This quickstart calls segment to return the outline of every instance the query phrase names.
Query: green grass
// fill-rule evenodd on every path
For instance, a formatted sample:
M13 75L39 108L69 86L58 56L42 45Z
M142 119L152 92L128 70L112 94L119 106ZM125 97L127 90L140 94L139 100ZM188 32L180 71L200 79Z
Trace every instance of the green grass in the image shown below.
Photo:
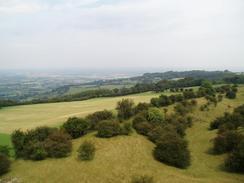
M11 172L4 177L17 177L27 183L33 183L43 182L47 183L58 182L66 183L73 182L96 183L129 183L132 177L138 175L146 175L153 176L157 183L240 183L244 182L244 175L224 172L221 167L224 159L226 155L212 155L207 152L212 146L211 139L216 136L216 131L208 131L209 124L213 119L227 111L231 112L236 107L244 103L244 87L242 87L238 95L237 99L233 100L225 99L215 107L211 107L210 111L201 112L198 108L193 113L194 125L187 130L187 138L189 142L189 148L191 152L192 162L191 166L187 169L183 170L168 166L155 160L152 155L154 144L149 141L144 137L135 133L130 136L120 136L108 139L104 139L96 138L94 133L89 134L79 139L73 140L73 151L70 157L59 159L49 159L37 162L21 160L14 161L12 167ZM96 152L94 160L87 162L77 160L77 150L80 144L86 140L92 140L96 147ZM96 110L106 108L106 106L114 107L115 103L119 98L114 98L112 103L111 99L97 99L88 101L84 101ZM136 102L142 100L146 101L155 94L147 93L129 97L135 98ZM14 107L15 111L23 110L22 107L29 107L24 110L33 110L28 114L32 117L39 112L34 110L36 105L31 106L24 106ZM42 104L46 107L38 104L39 110L49 106L49 110L55 110L50 107L57 107L58 104ZM198 99L198 107L206 101L203 99ZM86 105L78 102L77 105L80 111L81 104ZM73 104L67 103L67 105L73 106L72 110L76 109ZM10 107L6 110L15 114ZM99 103L104 103L104 105L98 106ZM61 106L66 104L64 102Z
M11 135L7 134L0 133L0 145L6 145L11 146L11 141L10 136Z

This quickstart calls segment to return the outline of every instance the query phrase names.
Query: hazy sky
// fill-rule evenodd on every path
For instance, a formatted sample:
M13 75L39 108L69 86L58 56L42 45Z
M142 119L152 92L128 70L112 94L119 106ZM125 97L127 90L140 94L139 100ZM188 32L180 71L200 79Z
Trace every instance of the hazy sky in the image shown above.
M182 69L223 69L244 70L244 0L238 0L0 0L0 69L17 68L104 68L141 67L148 68L154 67Z

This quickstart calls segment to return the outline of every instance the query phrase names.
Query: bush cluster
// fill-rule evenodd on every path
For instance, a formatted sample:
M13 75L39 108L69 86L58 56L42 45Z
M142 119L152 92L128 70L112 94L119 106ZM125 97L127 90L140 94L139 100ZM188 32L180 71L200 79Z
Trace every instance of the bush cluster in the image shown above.
M54 128L44 127L38 127L38 128L25 132L18 130L14 131L11 136L12 137L12 141L15 152L16 158L21 158L35 160L42 160L46 158L47 157L53 157L58 158L67 156L71 151L72 143L71 145L70 136L66 133L64 132Z
M154 107L140 113L135 116L132 122L135 129L138 133L147 136L149 140L156 144L156 146L153 153L155 158L160 161L173 166L181 168L186 168L190 163L190 154L188 150L188 143L182 138L184 137L186 128L191 126L192 121L191 117L185 115L183 116L178 113L173 114L166 117L163 114L160 109ZM188 106L192 106L196 105L190 101L182 104L183 105Z
M233 113L225 113L224 116L216 118L210 125L210 129L218 129L218 133L217 137L214 138L213 143L213 149L215 153L219 154L226 153L230 153L225 161L225 166L227 170L235 172L244 172L244 136L239 130L239 128L243 128L244 120L244 105L242 105L234 109Z

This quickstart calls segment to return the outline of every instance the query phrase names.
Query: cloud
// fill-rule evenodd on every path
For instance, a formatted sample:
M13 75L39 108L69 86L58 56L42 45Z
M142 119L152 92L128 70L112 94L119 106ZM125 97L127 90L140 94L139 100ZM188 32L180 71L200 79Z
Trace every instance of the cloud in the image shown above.
M230 66L241 67L244 56L243 48L244 36L243 10L244 4L243 0L124 0L10 0L0 1L0 63L9 67L17 66L24 67L68 67L72 65L83 67L101 66L106 67L139 66L192 67L205 67Z

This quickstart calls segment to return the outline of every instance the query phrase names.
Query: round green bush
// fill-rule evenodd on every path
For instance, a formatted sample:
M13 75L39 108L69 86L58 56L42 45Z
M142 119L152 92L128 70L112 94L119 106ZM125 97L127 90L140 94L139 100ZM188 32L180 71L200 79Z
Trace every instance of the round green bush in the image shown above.
M180 168L185 168L189 166L190 164L190 153L187 147L188 147L187 141L177 136L169 134L170 135L166 135L158 141L157 140L157 144L154 150L154 157L158 160L169 165L171 165Z
M81 160L92 160L94 158L95 154L95 147L93 143L86 141L82 144L81 144L78 150L78 158Z
M2 175L8 172L10 168L11 163L7 156L6 156L2 154L0 154L0 175Z
M108 138L119 135L121 132L121 130L119 122L111 121L102 121L99 125L97 135L98 137L107 138Z
M77 138L82 136L83 135L87 133L87 132L90 128L90 123L84 119L75 117L71 117L73 118L69 118L63 125L63 127L68 134L73 138Z

